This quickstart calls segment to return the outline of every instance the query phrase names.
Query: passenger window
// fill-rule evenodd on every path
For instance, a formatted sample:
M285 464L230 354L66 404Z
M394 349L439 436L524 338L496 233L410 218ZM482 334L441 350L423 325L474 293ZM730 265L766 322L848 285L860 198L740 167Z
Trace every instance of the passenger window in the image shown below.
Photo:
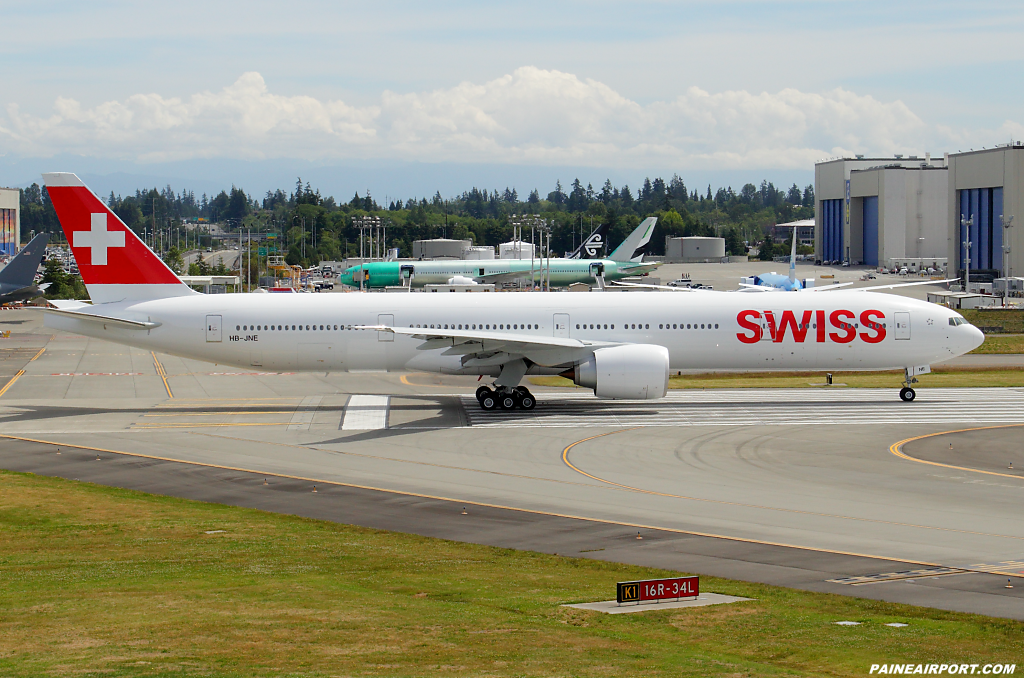
M241 330L241 326L240 325L236 325L236 331L240 331Z

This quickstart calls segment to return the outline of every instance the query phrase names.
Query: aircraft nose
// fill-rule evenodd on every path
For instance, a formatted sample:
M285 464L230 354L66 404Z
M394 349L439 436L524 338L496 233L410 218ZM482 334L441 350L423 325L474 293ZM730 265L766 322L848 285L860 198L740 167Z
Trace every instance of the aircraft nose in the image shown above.
M963 325L962 329L970 329L967 337L969 346L964 352L969 352L977 348L983 344L985 340L984 334L980 329L973 325Z

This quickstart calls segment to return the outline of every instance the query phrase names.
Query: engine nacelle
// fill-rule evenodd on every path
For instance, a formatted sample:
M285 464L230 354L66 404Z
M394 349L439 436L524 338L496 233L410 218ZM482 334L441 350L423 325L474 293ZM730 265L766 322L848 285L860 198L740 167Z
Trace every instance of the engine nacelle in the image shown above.
M479 284L473 279L465 276L457 275L453 277L448 279L447 284L452 285L475 285Z
M669 352L664 346L636 344L597 349L588 360L575 366L574 370L568 371L564 374L578 385L593 389L596 397L612 399L659 399L665 396L668 388L669 370Z

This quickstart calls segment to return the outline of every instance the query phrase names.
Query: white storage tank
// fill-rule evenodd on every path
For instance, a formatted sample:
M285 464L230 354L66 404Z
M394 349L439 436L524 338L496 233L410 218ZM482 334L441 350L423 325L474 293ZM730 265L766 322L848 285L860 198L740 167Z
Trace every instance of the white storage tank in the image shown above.
M528 242L507 242L499 245L499 259L531 259L533 256L533 245Z
M412 242L413 259L461 259L463 249L473 246L471 240L444 239L433 239L429 240L416 240Z
M462 249L462 258L466 260L494 260L495 257L494 248L485 246L475 246Z
M725 256L725 239L716 237L694 237L666 237L666 259L685 262L721 261Z

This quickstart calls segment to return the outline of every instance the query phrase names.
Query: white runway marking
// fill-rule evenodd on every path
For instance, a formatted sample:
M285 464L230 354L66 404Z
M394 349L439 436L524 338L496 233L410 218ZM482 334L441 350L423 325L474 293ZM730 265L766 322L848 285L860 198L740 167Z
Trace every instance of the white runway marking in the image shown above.
M900 423L905 424L932 424L965 423L973 424L1024 423L1024 389L1004 388L931 388L918 390L915 403L900 402L897 389L846 389L829 391L817 389L757 389L675 390L661 401L618 401L600 400L583 392L537 395L537 405L534 411L483 411L473 396L461 396L470 426L506 428L517 427L673 426L823 425Z
M291 431L296 430L309 430L311 424L313 420L316 410L320 406L323 396L307 396L303 400L293 415L287 430Z
M351 395L346 406L341 428L343 430L375 430L387 428L388 410L390 397L386 396L372 395Z

